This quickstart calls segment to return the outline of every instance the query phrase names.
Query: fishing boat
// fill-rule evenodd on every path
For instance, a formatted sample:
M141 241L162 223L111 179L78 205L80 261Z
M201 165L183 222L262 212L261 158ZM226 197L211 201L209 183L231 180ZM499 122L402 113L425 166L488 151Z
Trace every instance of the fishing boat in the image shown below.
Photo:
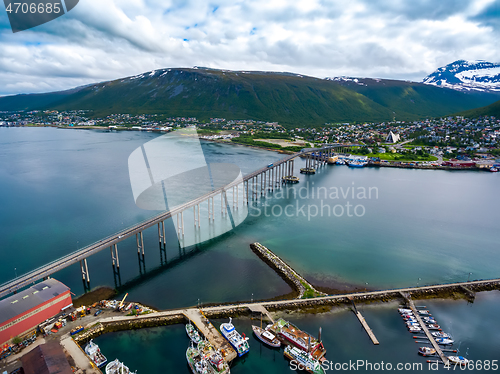
M304 370L311 374L325 374L325 372L318 360L314 359L312 355L308 352L306 352L296 347L288 346L285 347L284 356L294 362L298 370Z
M197 344L201 341L201 338L198 332L194 326L190 323L189 323L185 325L186 332L191 341Z
M439 338L435 338L436 342L440 345L452 345L454 342L455 341L449 338L441 337Z
M236 330L232 322L232 318L230 318L228 323L224 323L220 325L220 330L223 336L228 340L231 345L236 350L239 357L243 355L249 351L248 338L244 336L242 337Z
M70 335L74 335L84 330L83 326L80 325L74 328L70 331Z
M214 372L214 374L229 374L230 370L228 364L223 358L220 352L215 350L215 349L208 340L201 340L198 344L198 351L209 365L211 369L210 368L209 372Z
M117 359L114 359L116 360L110 362L106 365L105 372L107 374L131 374L130 369Z
M258 326L252 325L252 330L259 340L268 345L275 348L280 348L281 344L280 340L271 332Z
M350 167L361 168L367 165L369 163L365 160L357 159L353 160L349 160L347 161L347 165Z
M448 360L452 363L454 364L467 365L469 361L468 359L462 356L448 356Z
M423 356L433 355L436 354L436 349L429 347L420 347L418 353Z
M99 369L107 363L107 359L102 353L100 350L99 346L91 340L90 340L88 344L85 346L84 350L85 352L96 365Z
M193 343L191 343L191 346L187 348L186 355L187 362L190 367L193 374L209 374L209 369L208 364L205 359L202 355L197 348L193 347Z

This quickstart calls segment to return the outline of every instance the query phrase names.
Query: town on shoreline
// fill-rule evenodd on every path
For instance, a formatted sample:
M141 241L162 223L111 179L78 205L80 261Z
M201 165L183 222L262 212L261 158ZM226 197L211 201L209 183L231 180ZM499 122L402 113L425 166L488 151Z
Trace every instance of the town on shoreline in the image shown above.
M351 154L363 156L368 159L368 165L407 168L458 170L474 170L497 171L500 166L500 119L489 117L470 119L459 116L420 120L411 122L399 121L376 123L329 123L319 128L300 127L290 128L274 122L257 121L249 119L239 120L230 120L223 118L212 118L208 121L201 121L193 117L166 117L156 114L131 115L127 114L115 114L100 118L90 119L90 111L81 110L64 112L52 111L32 111L0 112L0 127L52 127L72 129L96 129L112 131L146 131L166 133L184 127L196 127L199 138L209 141L236 144L285 153L295 153L304 148L321 147L334 143L349 144L359 144L358 148L351 148Z

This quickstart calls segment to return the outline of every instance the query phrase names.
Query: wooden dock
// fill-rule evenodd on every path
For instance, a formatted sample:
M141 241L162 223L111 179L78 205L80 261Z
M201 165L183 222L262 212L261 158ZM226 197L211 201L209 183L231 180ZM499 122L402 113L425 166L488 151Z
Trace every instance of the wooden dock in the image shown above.
M379 342L371 329L362 315L359 311L356 311L355 313L358 319L365 330L372 341L374 345L379 345Z
M183 314L189 319L208 340L212 344L216 350L220 350L223 357L226 362L230 362L238 356L236 352L229 343L212 324L202 313L201 310L195 309L187 309L183 310Z
M419 323L424 332L438 355L444 364L447 366L449 365L449 361L448 358L443 352L440 347L435 340L433 335L429 332L429 330L426 325L421 318L416 307L415 306L413 301L409 298L407 298L408 303L415 317Z

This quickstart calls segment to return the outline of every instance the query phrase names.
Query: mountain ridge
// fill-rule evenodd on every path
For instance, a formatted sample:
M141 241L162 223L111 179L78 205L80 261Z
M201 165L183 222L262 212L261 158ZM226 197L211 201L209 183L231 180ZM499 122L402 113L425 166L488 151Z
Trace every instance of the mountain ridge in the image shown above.
M190 116L205 120L214 117L223 117L229 119L249 119L269 121L291 126L316 127L327 123L350 122L379 122L392 120L395 116L398 120L411 120L444 115L487 105L497 100L499 96L471 94L414 82L365 78L359 78L362 84L324 79L286 72L236 71L196 67L192 68L169 68L159 69L132 76L79 87L71 90L49 93L0 97L0 110L21 110L44 109L69 110L85 109L93 111L95 118L115 113L146 114L155 113L170 116Z

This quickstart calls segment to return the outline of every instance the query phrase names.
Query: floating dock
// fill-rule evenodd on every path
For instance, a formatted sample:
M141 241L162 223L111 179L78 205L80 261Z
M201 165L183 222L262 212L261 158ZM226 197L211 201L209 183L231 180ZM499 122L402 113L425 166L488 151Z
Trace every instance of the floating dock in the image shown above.
M365 330L372 341L374 345L379 345L379 342L371 329L364 318L359 311L356 311L355 313L358 319Z

